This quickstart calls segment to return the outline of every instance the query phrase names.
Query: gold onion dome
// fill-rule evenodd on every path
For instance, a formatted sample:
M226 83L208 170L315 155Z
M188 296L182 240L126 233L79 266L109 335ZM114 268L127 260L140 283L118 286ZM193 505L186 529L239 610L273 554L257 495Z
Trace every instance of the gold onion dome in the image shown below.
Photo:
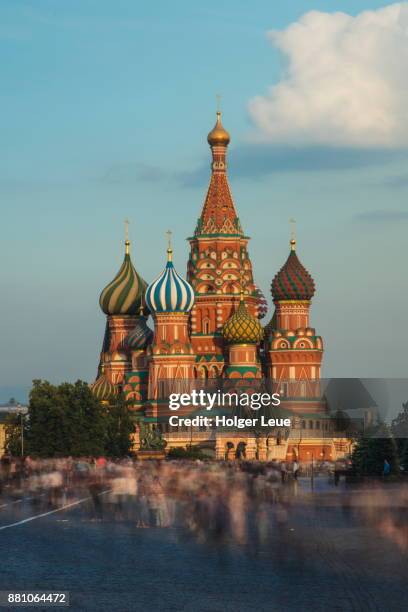
M251 315L247 309L243 297L241 297L240 303L237 309L231 317L227 320L222 329L223 338L230 344L256 344L262 341L264 333L263 329L258 319Z
M125 256L121 268L113 280L105 287L100 296L99 303L102 310L106 315L135 315L139 312L143 297L147 284L135 269L132 263L129 251L130 242L126 239L125 246Z
M227 146L230 141L230 136L228 132L224 128L221 122L221 113L219 110L217 113L217 120L215 125L213 129L209 133L207 139L210 146L214 146L219 145Z
M117 388L107 379L103 373L97 378L97 379L90 387L93 395L100 401L108 401L117 395Z

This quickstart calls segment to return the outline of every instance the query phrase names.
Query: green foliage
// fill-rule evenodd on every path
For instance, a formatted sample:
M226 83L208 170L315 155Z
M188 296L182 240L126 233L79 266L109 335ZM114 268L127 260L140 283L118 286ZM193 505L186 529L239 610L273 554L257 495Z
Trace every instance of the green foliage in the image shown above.
M134 424L127 404L122 393L110 403L105 415L106 423L106 430L105 451L107 456L116 457L123 457L129 454L131 445L130 435L134 430Z
M55 386L46 381L35 380L30 394L29 409L29 427L27 439L27 453L42 457L73 456L96 456L104 454L106 425L105 410L93 395L87 383L79 381L73 384L65 383Z
M392 421L391 430L396 440L398 448L401 465L403 466L405 470L408 470L408 456L407 458L408 450L408 402L402 404L402 410L394 420Z
M384 460L386 460L390 463L391 473L396 474L399 472L398 465L398 456L396 443L391 434L389 428L384 425L378 427L365 433L358 441L353 453L352 458L353 468L359 476L381 476L383 472Z
M408 439L408 401L402 405L402 410L394 420L392 421L391 430L393 434L396 438L401 438Z
M56 386L46 381L35 380L31 391L25 435L25 453L41 457L77 456L97 456L106 455L114 457L128 456L131 444L130 435L134 428L128 407L122 394L109 405L102 405L93 395L87 383L78 380L75 384L66 383ZM21 444L18 438L22 428L10 423L9 446L11 454L21 454Z
M403 468L405 472L408 472L408 439L407 439L402 447L401 453L400 456L400 463Z
M22 426L23 428L23 438L27 438L27 416L16 413L12 413L7 416L5 423L5 450L6 454L14 456L21 455L22 445Z
M346 432L350 429L351 423L351 421L349 415L345 412L339 409L335 413L334 417L334 421L335 431L340 432Z
M181 447L171 448L166 456L170 459L181 459L202 460L208 458L201 450L198 446L190 446L192 447L185 448Z

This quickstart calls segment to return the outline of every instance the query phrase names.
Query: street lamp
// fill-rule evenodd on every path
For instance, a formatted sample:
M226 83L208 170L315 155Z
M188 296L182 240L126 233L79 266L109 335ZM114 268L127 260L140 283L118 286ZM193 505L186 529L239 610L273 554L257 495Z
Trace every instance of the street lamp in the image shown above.
M301 425L301 421L300 417L296 416L294 420L295 428L297 429L298 427L300 431L298 441L297 448L298 446L297 457L297 458L300 464L300 447L302 440L302 433L303 429Z
M314 487L314 454L312 450L311 455L311 488L313 491Z

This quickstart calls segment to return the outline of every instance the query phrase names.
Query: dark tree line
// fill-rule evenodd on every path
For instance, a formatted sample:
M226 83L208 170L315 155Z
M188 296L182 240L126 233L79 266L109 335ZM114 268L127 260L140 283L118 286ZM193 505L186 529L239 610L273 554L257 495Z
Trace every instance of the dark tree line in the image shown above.
M392 422L391 430L396 440L398 448L401 466L408 472L408 401L402 405L402 410L396 418Z
M120 395L109 404L101 404L93 395L87 383L78 380L75 384L63 383L57 386L45 381L35 380L30 393L28 412L23 421L24 454L40 457L79 456L105 456L120 457L128 455L131 443L130 435L134 430L134 424L124 397ZM6 451L12 455L21 455L21 415L10 415L6 428Z
M353 453L353 467L356 473L361 476L378 476L382 474L385 460L390 464L390 474L399 474L401 470L408 472L408 401L402 405L402 410L389 427L382 423L375 426L361 436L358 440Z

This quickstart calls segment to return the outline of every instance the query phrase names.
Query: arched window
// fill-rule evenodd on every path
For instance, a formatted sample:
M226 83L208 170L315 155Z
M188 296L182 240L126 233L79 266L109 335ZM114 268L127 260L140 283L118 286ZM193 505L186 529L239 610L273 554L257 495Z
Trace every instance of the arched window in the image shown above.
M210 332L210 319L208 318L204 318L203 321L202 326L204 335L205 334L209 334Z

